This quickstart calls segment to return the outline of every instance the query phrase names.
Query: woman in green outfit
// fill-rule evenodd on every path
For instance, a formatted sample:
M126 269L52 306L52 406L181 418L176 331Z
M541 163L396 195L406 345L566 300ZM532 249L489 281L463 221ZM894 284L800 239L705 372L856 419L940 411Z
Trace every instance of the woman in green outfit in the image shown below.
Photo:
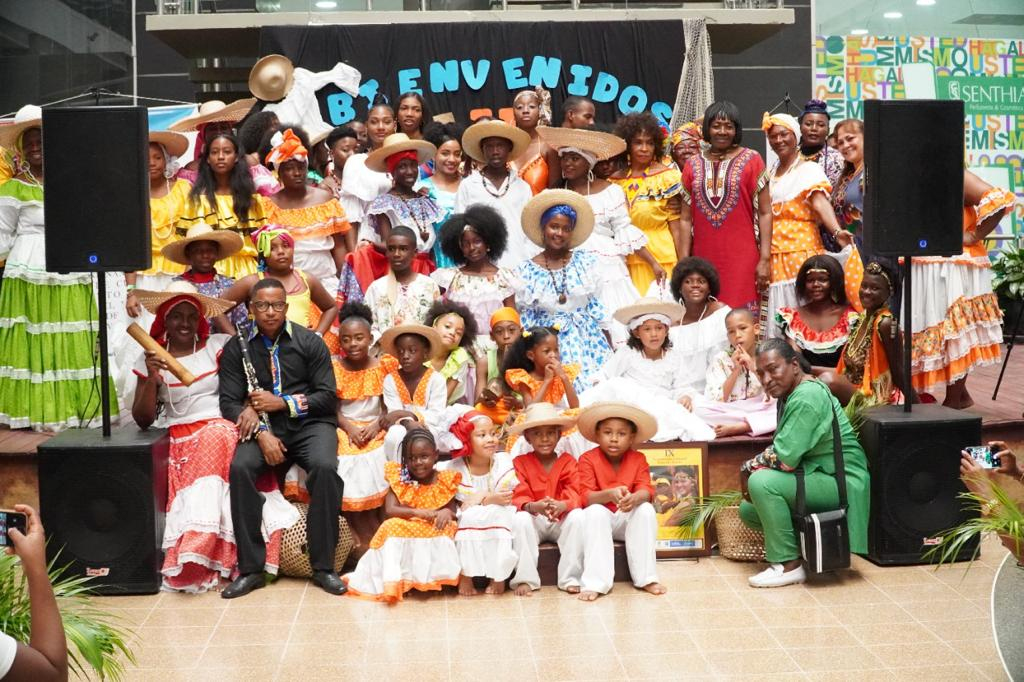
M766 570L748 579L752 587L776 587L803 582L806 578L792 521L796 497L796 467L802 467L805 473L806 506L809 512L837 509L839 502L835 471L832 423L834 414L839 421L848 500L847 518L851 553L866 553L870 494L866 457L840 404L823 383L811 376L804 360L783 339L770 339L758 348L757 368L760 381L769 395L779 400L781 411L772 446L744 466L744 501L740 507L740 516L747 526L764 532L766 557L770 565Z
M20 111L13 124L0 127L0 146L14 150L14 176L0 184L0 259L7 258L0 293L0 425L44 431L58 431L69 427L98 425L100 412L99 360L95 353L98 317L90 273L58 273L45 271L41 112L26 113L27 107ZM111 412L117 414L117 397L111 383Z

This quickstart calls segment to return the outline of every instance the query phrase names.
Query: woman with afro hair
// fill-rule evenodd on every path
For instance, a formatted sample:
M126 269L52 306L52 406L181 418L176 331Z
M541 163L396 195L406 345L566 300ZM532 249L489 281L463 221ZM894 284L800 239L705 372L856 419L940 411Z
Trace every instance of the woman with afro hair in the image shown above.
M476 338L476 349L482 350L494 345L489 335L491 316L501 307L515 307L514 291L515 277L511 271L494 264L505 251L508 238L507 228L500 214L492 208L482 205L472 205L464 213L454 214L442 227L439 237L440 249L455 263L455 267L438 269L430 275L441 289L445 299L462 304L468 309L475 321L475 326L479 333Z
M666 134L653 114L646 112L628 114L618 120L614 133L626 141L628 166L608 178L619 185L625 193L632 223L641 229L647 237L647 249L667 274L684 252L678 202L669 202L680 193L681 177L679 170L665 166L660 161L664 153ZM639 254L634 252L625 258L633 282L641 296L648 295L648 290L656 278L654 270Z

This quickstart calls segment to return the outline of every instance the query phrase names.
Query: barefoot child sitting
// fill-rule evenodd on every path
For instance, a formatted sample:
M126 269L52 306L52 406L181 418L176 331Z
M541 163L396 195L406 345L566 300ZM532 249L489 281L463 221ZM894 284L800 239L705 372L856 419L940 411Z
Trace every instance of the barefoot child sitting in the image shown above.
M511 501L517 510L513 529L514 547L519 559L511 584L518 596L531 596L532 591L541 588L537 567L540 542L555 541L559 546L558 588L574 594L580 591L579 581L582 568L582 512L580 508L578 467L573 455L555 450L564 429L576 420L560 414L551 403L536 402L526 409L522 421L514 427L513 433L521 433L533 451L514 458L513 463L518 481Z
M653 492L649 466L643 454L632 447L649 439L657 432L657 421L649 414L626 403L607 402L593 404L581 411L577 425L584 438L598 443L598 447L584 453L579 461L580 489L584 510L583 571L579 599L591 602L612 589L614 578L614 540L624 540L630 574L635 587L656 595L664 594L666 590L657 580L655 546L657 527L655 511L651 503Z
M398 366L385 377L382 385L385 414L381 416L381 427L387 431L385 438L385 454L390 461L398 461L398 447L404 437L407 426L419 425L436 434L447 402L447 389L444 377L426 364L430 357L440 352L443 346L440 336L433 328L417 324L409 324L388 328L380 338L381 352L396 357Z
M502 594L505 589L505 582L516 566L516 555L513 549L512 527L515 510L512 506L512 494L516 481L511 459L507 454L499 453L495 426L489 417L475 411L464 413L451 427L449 433L453 437L452 460L441 465L443 469L459 473L461 481L457 491L459 528L455 538L463 574L459 582L459 595L467 596L479 594L473 584L473 577L489 578L486 594Z
M457 527L455 520L456 492L461 476L453 471L435 471L437 451L432 433L423 428L414 426L406 434L401 444L401 462L386 462L383 471L390 488L383 506L386 519L372 538L369 549L360 559L354 572L342 577L348 587L348 595L392 603L401 601L408 590L431 591L458 584L460 570L459 557L453 540Z
M726 315L725 322L730 348L719 352L713 357L707 371L704 397L695 400L695 412L713 426L717 437L724 437L748 434L758 436L774 432L777 422L776 401L767 396L757 376L755 357L755 349L760 331L760 326L752 313L746 308L735 308Z

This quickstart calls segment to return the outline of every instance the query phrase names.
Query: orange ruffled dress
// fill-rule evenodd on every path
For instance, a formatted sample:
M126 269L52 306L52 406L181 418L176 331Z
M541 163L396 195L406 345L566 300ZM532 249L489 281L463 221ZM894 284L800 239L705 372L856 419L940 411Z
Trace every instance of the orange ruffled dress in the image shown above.
M525 369L508 369L505 374L506 383L515 392L520 385L527 385L533 397L531 402L548 402L560 409L561 415L576 418L580 412L580 408L570 408L566 398L564 385L558 379L552 380L543 396L538 396L538 392L543 382ZM587 442L574 426L563 432L563 436L555 450L559 452L568 452L577 458L585 451ZM532 450L522 436L510 436L506 444L508 452L514 457ZM580 371L580 366L575 363L562 366L570 381L575 381ZM520 423L524 420L524 413L519 413L513 421L513 425Z
M341 511L358 512L376 508L382 505L388 489L388 484L384 477L385 454L384 443L386 429L379 430L373 439L361 447L354 444L345 430L338 428L338 474L344 483ZM384 354L377 366L357 371L347 370L337 359L333 363L341 414L360 428L378 420L384 412L382 397L384 377L390 372L397 371L398 363L394 357ZM305 471L293 464L285 477L285 497L290 500L309 503L309 496L305 484Z
M975 368L999 362L1002 339L1002 313L992 289L991 265L984 243L980 242L966 247L961 255L948 258L938 257L913 258L912 263L912 384L918 392L933 392L941 386L951 384L966 376ZM973 233L981 223L999 211L1014 207L1015 195L1000 188L991 188L977 206L965 206L963 216L964 234Z
M294 256L294 267L320 280L329 293L334 294L338 288L338 270L332 255L335 235L347 233L352 228L339 201L333 198L323 203L308 207L294 208L280 208L269 198L262 198L263 207L269 224L275 224L286 228L295 241Z
M417 518L409 519L392 517L383 522L371 540L369 549L360 559L354 572L344 576L349 596L391 603L401 601L408 590L439 591L446 585L456 586L461 570L459 556L454 540L458 525L453 521L440 530L435 528L433 521ZM456 495L461 479L460 473L453 471L438 471L432 484L426 485L402 480L400 463L386 462L383 474L399 504L417 509L438 510L446 506Z
M536 195L548 188L549 174L549 169L546 161L543 155L539 155L521 168L518 172L519 177L529 184L534 195Z

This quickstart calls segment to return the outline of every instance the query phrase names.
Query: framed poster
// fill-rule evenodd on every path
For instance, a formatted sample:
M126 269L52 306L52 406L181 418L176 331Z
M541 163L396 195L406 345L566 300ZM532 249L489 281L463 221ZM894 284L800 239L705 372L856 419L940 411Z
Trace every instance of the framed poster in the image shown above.
M673 558L710 556L711 550L704 526L692 536L689 527L680 526L680 520L688 507L709 494L708 448L706 443L692 443L682 447L661 448L649 447L641 449L649 464L655 493L653 502L658 522L656 552L658 558Z

